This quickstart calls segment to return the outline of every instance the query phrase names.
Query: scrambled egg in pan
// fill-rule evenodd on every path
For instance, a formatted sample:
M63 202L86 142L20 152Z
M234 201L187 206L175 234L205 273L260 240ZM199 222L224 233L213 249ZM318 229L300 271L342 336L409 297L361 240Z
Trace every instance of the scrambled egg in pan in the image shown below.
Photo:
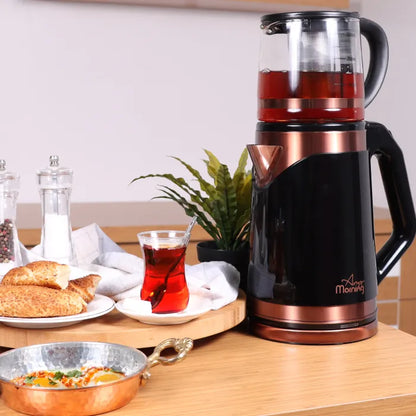
M49 371L45 370L37 371L12 379L11 381L20 386L26 386L50 388L77 388L95 386L120 380L125 377L125 374L108 367L83 366L79 369L64 371Z

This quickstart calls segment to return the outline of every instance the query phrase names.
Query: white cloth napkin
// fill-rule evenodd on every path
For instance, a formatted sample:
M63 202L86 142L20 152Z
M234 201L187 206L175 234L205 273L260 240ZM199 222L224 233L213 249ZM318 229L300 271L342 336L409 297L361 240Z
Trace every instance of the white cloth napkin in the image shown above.
M78 267L71 266L71 280L92 273L98 274L102 277L95 292L112 298L116 301L131 297L139 297L144 275L144 260L126 252L108 237L97 224L91 224L72 232L73 244L78 263ZM240 279L239 273L235 267L225 262L214 261L185 266L185 274L190 294L196 294L211 301L211 309L216 310L232 302L237 298ZM38 248L36 247L29 251L22 246L23 264L41 259L38 253Z

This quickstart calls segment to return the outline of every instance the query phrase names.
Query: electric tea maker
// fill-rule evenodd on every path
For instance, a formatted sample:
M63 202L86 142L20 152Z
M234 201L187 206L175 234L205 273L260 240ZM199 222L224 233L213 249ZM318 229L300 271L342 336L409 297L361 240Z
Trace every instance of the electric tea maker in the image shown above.
M263 39L260 59L258 117L256 144L248 145L254 172L252 207L251 256L248 277L248 310L251 329L259 336L276 341L311 344L330 344L357 341L374 335L377 330L376 298L378 285L412 242L416 228L415 214L402 152L387 129L381 124L364 121L364 109L374 98L383 82L388 62L388 44L383 30L375 23L353 12L327 11L323 12L298 12L267 15L262 18ZM374 155L378 160L393 224L393 233L385 245L376 253L374 239L370 169L370 160ZM361 33L368 40L370 55L368 71L364 81L361 51Z

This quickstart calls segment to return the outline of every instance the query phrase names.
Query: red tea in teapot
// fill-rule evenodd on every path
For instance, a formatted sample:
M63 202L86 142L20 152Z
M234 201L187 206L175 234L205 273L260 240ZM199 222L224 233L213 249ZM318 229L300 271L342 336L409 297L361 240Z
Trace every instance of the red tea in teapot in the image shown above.
M364 79L362 73L334 72L261 71L259 74L258 93L259 100L258 115L259 120L267 122L312 121L356 121L364 119Z

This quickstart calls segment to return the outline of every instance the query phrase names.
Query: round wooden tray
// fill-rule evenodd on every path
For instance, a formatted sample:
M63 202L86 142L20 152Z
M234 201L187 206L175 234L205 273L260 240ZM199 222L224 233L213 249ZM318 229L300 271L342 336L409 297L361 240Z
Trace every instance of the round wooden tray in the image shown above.
M136 348L154 347L164 339L172 337L178 338L187 337L194 339L199 339L225 331L241 323L245 319L246 297L241 290L236 301L218 310L209 312L187 323L175 325L149 325L130 318L115 310L104 316L66 327L42 329L21 329L0 324L0 346L8 348L16 348L41 343L75 341L90 341L119 343Z

